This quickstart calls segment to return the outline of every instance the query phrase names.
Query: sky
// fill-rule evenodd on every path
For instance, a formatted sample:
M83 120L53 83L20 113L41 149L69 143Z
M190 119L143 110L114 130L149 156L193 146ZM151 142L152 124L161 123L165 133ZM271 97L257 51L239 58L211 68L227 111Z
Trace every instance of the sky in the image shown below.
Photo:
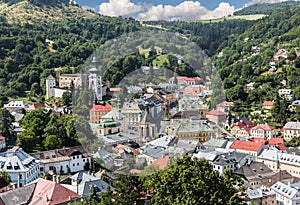
M132 17L140 21L157 20L201 20L217 18L221 18L225 16L232 15L236 10L255 3L272 3L281 2L287 0L77 0L77 3L85 9L90 9L107 16L115 16Z

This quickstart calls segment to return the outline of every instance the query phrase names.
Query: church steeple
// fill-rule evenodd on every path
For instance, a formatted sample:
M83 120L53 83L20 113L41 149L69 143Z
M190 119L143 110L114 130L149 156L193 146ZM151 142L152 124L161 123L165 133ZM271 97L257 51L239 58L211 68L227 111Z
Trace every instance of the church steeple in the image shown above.
M95 94L95 104L101 103L99 102L102 101L102 78L100 72L100 71L97 67L98 62L95 56L94 56L91 62L92 63L92 67L93 68L89 69L89 89L91 89L93 93L94 96Z

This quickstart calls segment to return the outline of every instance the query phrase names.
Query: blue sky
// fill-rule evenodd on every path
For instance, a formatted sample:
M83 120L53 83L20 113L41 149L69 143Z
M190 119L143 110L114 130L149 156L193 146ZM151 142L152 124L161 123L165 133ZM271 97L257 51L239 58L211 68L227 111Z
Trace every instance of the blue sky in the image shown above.
M190 20L207 19L218 18L230 15L236 10L245 6L256 3L271 3L285 1L283 0L77 0L77 3L84 8L88 8L107 16L114 16L133 17L141 21L148 20Z

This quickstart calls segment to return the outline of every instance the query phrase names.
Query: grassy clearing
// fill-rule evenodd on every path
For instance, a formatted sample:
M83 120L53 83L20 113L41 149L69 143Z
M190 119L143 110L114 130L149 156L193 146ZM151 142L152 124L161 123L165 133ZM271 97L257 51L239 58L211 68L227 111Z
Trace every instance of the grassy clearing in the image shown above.
M206 20L198 20L193 22L211 23L220 22L227 20L234 20L238 19L251 20L257 20L262 18L268 15L260 14L256 14L254 15L244 15L232 16L221 18Z

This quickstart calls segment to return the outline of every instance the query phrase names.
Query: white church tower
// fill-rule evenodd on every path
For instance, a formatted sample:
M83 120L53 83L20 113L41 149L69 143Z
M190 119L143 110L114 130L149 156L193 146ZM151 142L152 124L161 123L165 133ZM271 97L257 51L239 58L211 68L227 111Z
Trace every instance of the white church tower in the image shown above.
M102 91L102 78L100 72L100 71L97 67L97 63L96 57L93 57L92 62L92 67L89 71L89 89L92 90L93 94L96 97L95 102L98 103L103 100L102 99L103 94Z
M51 97L55 97L55 92L56 82L55 78L51 75L49 75L46 79L46 99L53 98Z

